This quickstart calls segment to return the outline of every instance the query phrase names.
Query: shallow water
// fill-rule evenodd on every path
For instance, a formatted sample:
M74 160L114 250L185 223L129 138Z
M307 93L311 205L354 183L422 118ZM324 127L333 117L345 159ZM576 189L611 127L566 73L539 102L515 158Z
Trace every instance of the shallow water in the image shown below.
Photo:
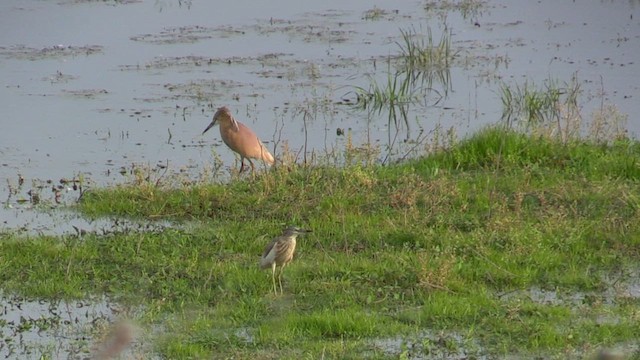
M0 90L0 155L1 230L23 229L64 233L76 230L45 214L34 215L32 197L27 193L36 189L48 207L57 207L55 186L63 179L82 178L85 188L124 181L133 166L147 166L161 174L165 168L192 176L211 166L213 150L219 155L226 166L234 166L234 155L221 142L217 130L201 135L217 106L226 105L278 153L285 142L296 152L306 147L307 153L326 154L343 147L346 137L336 135L337 128L350 129L355 143L387 144L390 130L386 113L370 115L347 105L355 100L354 86L369 87L369 74L380 81L386 80L386 56L398 54L399 30L413 28L424 34L430 27L438 40L445 22L452 31L453 48L457 53L447 86L436 83L432 87L442 95L450 85L446 98L432 94L410 109L409 146L400 144L396 155L401 158L414 141L440 126L443 130L454 128L459 136L499 119L502 111L499 92L501 81L514 85L529 80L541 85L548 77L568 82L576 72L583 90L583 117L600 107L602 101L616 105L621 113L630 115L628 127L634 136L640 130L638 92L640 81L640 3L636 1L579 2L567 1L489 1L467 12L443 6L444 2L384 1L372 5L369 1L280 2L276 3L185 1L116 2L8 0L0 3L0 73L4 83ZM80 193L68 185L58 190L60 203L72 203ZM78 219L86 229L96 226ZM21 176L25 184L17 186Z
M465 337L455 332L449 331L433 332L432 331L423 332L411 337L404 337L382 338L373 340L371 344L374 348L388 356L395 356L417 360L422 359L444 359L448 360L465 359L486 359L490 358L486 350L474 340Z
M116 304L105 298L90 300L66 301L51 301L27 299L0 293L0 355L4 358L24 358L80 359L89 357L99 349L95 337L101 338L109 327L118 317L122 309Z

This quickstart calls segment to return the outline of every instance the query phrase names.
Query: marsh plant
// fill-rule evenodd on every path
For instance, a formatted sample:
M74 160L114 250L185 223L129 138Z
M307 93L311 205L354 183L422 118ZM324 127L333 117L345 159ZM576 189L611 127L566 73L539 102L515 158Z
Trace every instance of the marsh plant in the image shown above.
M384 81L378 82L375 77L369 75L369 87L366 89L362 87L356 87L355 89L357 96L357 104L359 108L379 115L386 111L388 119L389 126L394 125L397 133L403 123L407 129L407 137L409 134L409 111L410 105L418 100L417 94L412 86L411 76L405 72L397 71L392 71L392 61L389 57L387 75ZM391 143L391 132L389 132L389 143Z
M600 107L596 110L586 119L582 116L580 102L581 88L575 73L569 82L561 83L557 80L549 79L541 87L537 87L532 83L526 82L522 85L509 86L503 83L501 90L503 109L502 119L508 128L517 128L528 132L532 134L560 139L564 144L568 141L585 137L597 143L608 143L626 139L628 135L626 129L627 115L620 113L614 105L606 103L602 94Z
M474 21L479 17L483 15L483 11L487 6L487 2L482 0L430 0L425 3L424 7L426 11L433 11L437 13L442 17L446 17L450 13L454 11L459 13L464 19L468 19Z
M452 49L451 44L451 30L445 23L440 40L436 42L433 35L431 28L427 28L425 35L421 35L414 27L407 29L400 29L402 40L396 43L400 50L400 70L409 74L413 85L426 91L435 91L442 96L446 97L451 89L451 80L450 69L454 58L456 54ZM438 92L434 87L434 81L442 91Z
M608 143L613 141L625 139L628 135L627 128L628 115L621 113L613 104L605 104L603 102L600 108L593 113L590 121L588 132L588 138L598 143Z
M450 68L455 55L451 47L451 30L445 25L440 41L436 41L430 28L428 28L425 35L420 34L414 27L400 30L401 40L397 43L399 50L398 55L387 57L387 66L386 77L381 81L372 75L368 75L369 87L354 86L358 108L369 111L370 115L386 113L389 127L388 140L389 153L396 143L399 131L404 127L406 131L406 141L410 135L410 109L412 105L427 106L428 99L431 94L436 94L435 105L450 92L451 86ZM391 128L396 129L393 135Z
M501 84L501 98L503 106L502 119L508 127L518 127L531 132L543 133L548 136L557 137L566 142L570 138L574 138L579 135L582 121L578 99L581 93L581 88L575 73L569 82L560 84L558 80L549 79L541 87L537 87L533 82L526 82L522 85L513 85Z
M379 20L383 19L387 14L388 16L388 11L385 10L377 7L378 6L374 6L373 8L368 10L363 13L362 19L367 20Z

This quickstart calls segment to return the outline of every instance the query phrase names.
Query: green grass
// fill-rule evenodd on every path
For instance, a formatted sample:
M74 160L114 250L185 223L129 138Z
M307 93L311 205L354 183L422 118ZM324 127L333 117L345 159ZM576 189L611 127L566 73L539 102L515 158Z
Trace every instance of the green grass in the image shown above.
M147 221L169 220L181 226L156 232L53 237L21 237L4 234L0 240L0 280L3 290L40 298L79 298L105 293L122 303L143 307L138 319L155 351L168 358L373 358L402 358L417 352L425 356L453 354L462 349L472 356L536 355L562 357L569 353L588 353L596 348L635 340L640 328L637 310L640 300L623 291L640 260L640 143L623 139L606 144L575 140L562 142L489 127L445 151L392 166L303 167L281 168L225 184L211 183L172 187L159 186L153 181L86 191L77 210L90 217L121 216ZM314 230L299 240L297 257L284 274L285 296L272 295L270 272L257 269L258 258L265 244L286 224L298 224ZM537 289L557 293L557 303L538 302L530 295ZM376 343L400 337L403 344L387 350ZM600 324L601 315L614 320Z

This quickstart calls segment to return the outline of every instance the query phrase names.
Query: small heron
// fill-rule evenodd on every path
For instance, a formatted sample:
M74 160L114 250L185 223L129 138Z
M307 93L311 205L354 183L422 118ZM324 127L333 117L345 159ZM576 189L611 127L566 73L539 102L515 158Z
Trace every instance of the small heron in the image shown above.
M254 132L245 125L235 119L228 107L224 106L219 108L213 117L212 121L203 132L202 134L206 133L211 128L219 122L221 136L225 144L235 152L239 154L241 158L241 164L240 173L244 168L244 160L246 157L254 171L254 165L251 159L258 159L262 160L268 164L273 165L275 161L272 155Z
M296 237L299 235L311 232L312 231L293 226L290 226L285 229L283 234L273 239L266 247L260 261L260 268L265 269L271 267L274 293L277 295L276 282L275 283L276 267L280 265L280 271L278 275L278 280L280 287L280 293L283 294L281 279L285 266L292 261L296 245Z

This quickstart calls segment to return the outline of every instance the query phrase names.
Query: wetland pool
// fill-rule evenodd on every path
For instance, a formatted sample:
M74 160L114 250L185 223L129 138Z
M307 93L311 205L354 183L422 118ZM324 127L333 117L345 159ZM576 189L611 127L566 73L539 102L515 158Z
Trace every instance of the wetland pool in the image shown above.
M436 130L458 138L481 127L499 121L502 111L500 84L515 86L528 82L541 87L548 78L568 83L575 74L582 91L580 109L585 120L605 103L616 107L621 114L628 115L627 128L633 137L640 131L638 92L640 84L640 1L577 2L571 1L425 1L280 2L260 5L246 1L224 3L201 1L60 1L3 1L0 5L0 73L4 82L0 89L0 155L1 229L63 233L76 231L45 214L33 215L39 202L51 207L77 200L80 191L68 180L82 180L85 188L121 182L129 179L135 167L145 167L160 174L169 171L196 177L212 164L215 152L226 168L236 165L234 154L222 144L217 130L200 136L218 106L228 105L239 120L251 126L277 155L285 145L302 159L308 155L329 156L345 148L346 136L337 136L337 128L348 130L354 145L369 143L384 148L393 134L402 133L394 147L396 159L422 152ZM403 31L415 31L415 36L425 38L430 30L437 42L447 25L454 57L444 78L431 79L429 94L408 109L408 128L394 129L386 114L356 109L356 87L368 88L373 78L381 84L388 78L387 58L398 55ZM83 224L90 231L101 225Z

